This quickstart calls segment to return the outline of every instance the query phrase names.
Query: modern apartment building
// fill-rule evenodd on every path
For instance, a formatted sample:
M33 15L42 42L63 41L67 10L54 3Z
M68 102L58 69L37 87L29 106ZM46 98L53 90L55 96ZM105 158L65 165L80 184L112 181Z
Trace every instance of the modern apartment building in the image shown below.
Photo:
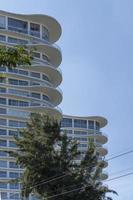
M78 147L81 152L81 154L77 161L81 162L80 161L84 156L87 150L88 145L90 141L90 140L94 142L96 146L96 148L99 154L99 161L104 159L103 158L107 155L108 151L107 148L103 146L107 141L108 139L106 135L107 134L102 133L101 128L102 128L107 125L107 121L105 118L96 116L81 117L77 116L73 116L63 115L63 118L61 122L61 126L63 131L66 131L67 134L70 139L76 139L79 143ZM108 178L108 174L103 170L102 169L101 178L103 180ZM105 169L108 165L107 161L104 161L104 167Z
M53 18L43 15L24 15L16 14L0 11L0 45L8 46L21 45L26 45L28 49L35 49L33 53L34 58L31 66L22 66L16 69L9 69L5 67L0 67L0 75L4 75L0 79L0 190L0 200L16 200L20 199L19 193L20 185L13 183L7 183L10 179L19 177L23 170L15 164L15 160L2 150L9 149L15 149L16 146L13 140L14 135L18 134L18 128L25 128L27 118L31 112L39 112L54 116L57 118L61 118L62 114L60 109L56 106L62 101L62 92L58 87L62 80L62 75L59 68L62 58L60 48L55 43L59 38L61 34L61 28L58 22Z
M0 76L0 200L20 200L20 184L9 183L9 180L21 176L23 170L15 164L15 160L3 151L6 149L17 149L13 139L14 135L18 134L18 129L24 128L28 117L31 112L39 112L54 116L57 118L61 119L62 113L58 106L62 100L62 92L58 87L62 80L62 75L59 68L62 58L60 48L55 43L59 38L61 34L61 28L59 24L55 19L45 15L24 15L16 14L0 11L0 45L8 46L21 45L25 45L30 49L34 49L33 54L34 58L31 66L22 66L15 69L9 69L5 67L0 67L0 73L3 77ZM79 162L87 149L88 141L90 138L96 143L101 159L107 154L107 149L103 146L107 141L107 136L99 130L107 124L106 118L98 117L80 117L64 115L61 123L62 127L62 130L66 130L69 137L72 138L76 138L79 142L79 148L83 154L79 158ZM102 175L102 179L106 179L107 175L103 171ZM105 167L107 166L107 162L105 162Z

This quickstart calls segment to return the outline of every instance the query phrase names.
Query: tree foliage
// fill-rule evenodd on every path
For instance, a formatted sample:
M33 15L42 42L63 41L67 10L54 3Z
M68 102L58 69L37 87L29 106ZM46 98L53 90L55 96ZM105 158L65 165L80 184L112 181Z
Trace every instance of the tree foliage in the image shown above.
M106 193L111 191L101 183L100 178L102 163L99 163L99 156L95 149L95 145L90 145L86 154L84 158L81 163L77 163L76 158L81 154L78 150L78 145L77 141L68 139L66 134L61 134L60 125L57 121L49 119L48 117L40 114L32 114L30 120L27 124L27 128L21 131L21 137L15 137L16 143L19 149L18 151L14 152L10 152L16 159L17 164L22 166L24 168L24 172L20 180L22 184L22 197L28 197L32 193L40 199L47 200L49 199L58 200L111 200L106 197ZM69 191L73 190L73 192Z
M32 55L32 54L29 50L28 52L24 46L19 46L9 47L1 46L0 49L0 66L5 66L10 68L14 68L21 65L31 65Z

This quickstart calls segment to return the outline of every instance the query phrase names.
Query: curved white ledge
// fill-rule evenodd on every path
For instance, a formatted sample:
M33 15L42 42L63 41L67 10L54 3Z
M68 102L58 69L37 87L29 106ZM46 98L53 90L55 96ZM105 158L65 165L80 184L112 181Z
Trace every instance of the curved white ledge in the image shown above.
M69 115L65 115L63 116L67 118L80 119L91 120L95 121L94 120L98 122L99 122L100 126L100 128L101 128L107 125L108 122L107 119L101 116L77 116Z
M0 14L16 18L23 20L27 20L41 24L45 26L49 31L49 39L51 43L52 43L56 42L59 38L61 34L62 30L61 32L61 27L59 23L58 24L57 20L47 15L39 14L33 14L29 15L25 14L19 14L8 12L1 10L0 9Z

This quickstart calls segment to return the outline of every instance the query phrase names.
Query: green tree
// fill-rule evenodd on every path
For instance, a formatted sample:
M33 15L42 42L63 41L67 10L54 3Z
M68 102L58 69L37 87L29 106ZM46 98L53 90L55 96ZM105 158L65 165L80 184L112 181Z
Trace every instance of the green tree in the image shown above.
M16 159L17 164L22 166L24 168L24 172L20 180L19 180L22 184L22 197L28 197L32 193L40 199L49 200L47 199L60 200L105 200L110 198L106 198L106 193L111 191L106 187L101 184L100 178L102 163L99 163L98 155L95 149L94 145L90 145L86 154L82 162L79 164L74 160L81 154L78 150L78 145L77 141L68 139L66 134L61 134L60 125L57 121L50 119L46 116L39 114L32 114L30 119L27 124L27 128L21 131L21 137L15 137L16 143L19 149L18 151L14 152L10 152ZM69 191L73 190L73 192Z
M32 52L31 51L27 51L26 48L27 47L21 46L17 46L11 47L1 46L0 49L0 66L4 67L5 66L9 68L13 68L17 67L21 65L31 65L32 56Z

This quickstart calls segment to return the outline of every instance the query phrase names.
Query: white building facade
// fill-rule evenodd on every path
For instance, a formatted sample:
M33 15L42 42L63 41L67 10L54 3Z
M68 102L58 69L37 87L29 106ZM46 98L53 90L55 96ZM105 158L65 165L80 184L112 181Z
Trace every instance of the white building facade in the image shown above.
M105 118L97 116L91 116L85 117L73 116L63 115L63 118L61 122L61 126L63 131L67 133L69 139L75 139L79 142L78 149L80 150L81 154L78 159L79 163L82 158L83 158L87 150L89 142L92 141L96 146L96 148L99 154L99 160L103 160L106 155L107 155L108 151L106 147L104 145L108 140L107 135L102 132L101 129L102 128L107 125L107 121ZM108 174L103 169L101 175L101 179L104 180L108 178ZM108 165L107 161L104 160L104 167L105 169Z
M60 119L62 116L61 110L57 107L62 100L62 92L58 87L62 80L62 75L59 68L62 58L60 48L55 43L59 38L61 34L61 28L58 22L53 18L43 15L24 15L16 14L0 11L0 45L8 46L10 47L16 45L26 45L28 49L32 49L34 58L31 66L22 66L18 68L10 69L4 67L0 67L0 88L0 184L1 200L20 200L20 184L10 183L8 182L13 178L21 177L22 169L18 166L16 166L14 158L10 157L4 150L17 149L13 139L14 135L18 134L18 129L25 127L27 118L31 112L38 112L53 116Z
M16 166L14 158L10 157L4 150L17 149L13 139L13 136L18 134L18 129L26 127L26 122L30 113L33 112L38 112L53 116L56 118L61 119L62 113L58 106L62 100L62 92L58 87L62 81L62 75L59 66L62 60L61 49L54 43L60 38L61 32L61 26L55 19L45 15L25 15L9 13L4 11L0 11L0 45L6 46L23 45L27 46L28 49L34 49L33 54L34 58L31 66L22 66L17 68L11 69L4 67L0 67L0 196L1 200L20 200L20 184L9 183L9 180L20 177L23 170L18 166ZM66 130L69 138L76 138L79 142L79 148L83 155L87 151L88 142L90 138L96 143L101 159L107 154L107 149L103 146L107 141L107 136L99 130L107 124L107 120L101 117L80 117L64 115L61 124L62 130ZM102 179L107 179L107 174L102 172ZM108 164L105 161L105 168ZM82 155L79 159L82 159Z

